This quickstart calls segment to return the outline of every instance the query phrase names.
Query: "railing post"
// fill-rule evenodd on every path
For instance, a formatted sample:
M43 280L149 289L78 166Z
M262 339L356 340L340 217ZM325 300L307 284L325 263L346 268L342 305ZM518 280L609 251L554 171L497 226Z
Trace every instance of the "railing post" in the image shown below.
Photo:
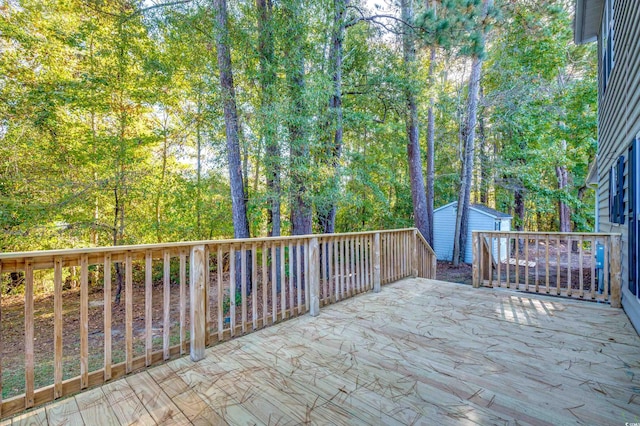
M380 233L376 233L374 236L374 241L373 278L373 289L375 293L380 292L381 280L381 270L380 241Z
M611 237L611 248L610 261L611 265L610 269L611 279L610 283L611 287L611 296L610 301L611 307L617 308L621 307L621 241L621 235L615 235Z
M192 361L199 361L205 357L205 334L206 323L205 318L206 312L205 303L206 297L205 274L205 249L204 245L192 246L190 252L190 350L190 356ZM231 286L235 285L232 281Z
M479 260L480 251L481 247L479 245L480 240L479 238L478 231L472 231L472 279L473 287L476 288L480 287L481 273L480 268L481 266Z
M320 267L319 244L317 238L312 238L309 244L309 277L310 299L310 316L318 316L320 308Z
M412 266L412 274L414 278L418 278L418 252L417 248L418 246L418 239L417 235L418 231L419 230L415 229L413 231L413 239Z

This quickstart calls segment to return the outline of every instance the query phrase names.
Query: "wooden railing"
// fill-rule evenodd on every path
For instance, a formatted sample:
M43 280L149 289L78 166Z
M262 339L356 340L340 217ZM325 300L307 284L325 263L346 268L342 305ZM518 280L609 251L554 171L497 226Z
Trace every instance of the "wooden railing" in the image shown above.
M616 307L620 307L621 287L621 235L600 233L544 233L473 231L473 283L475 287L483 286L512 288L517 290L607 302Z
M318 316L320 307L370 290L379 291L381 285L411 276L435 278L435 255L415 228L357 233L192 242L0 254L0 284L24 286L24 298L3 296L0 306L0 349L3 356L0 374L0 415L4 417L122 376L131 372L189 352L193 360L203 359L205 347L306 312ZM53 298L41 287L53 288Z

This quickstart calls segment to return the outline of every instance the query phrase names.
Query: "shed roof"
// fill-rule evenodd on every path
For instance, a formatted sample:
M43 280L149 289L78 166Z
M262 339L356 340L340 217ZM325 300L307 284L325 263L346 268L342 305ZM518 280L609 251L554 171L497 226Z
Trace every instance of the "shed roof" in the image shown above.
M574 40L576 44L582 44L596 40L599 33L603 10L604 0L576 0L574 24Z
M496 219L510 219L513 217L508 214L491 208L484 205L478 204L471 204L470 209L478 212L485 215L490 216ZM447 204L436 209L433 211L436 212L450 206L457 206L457 201Z

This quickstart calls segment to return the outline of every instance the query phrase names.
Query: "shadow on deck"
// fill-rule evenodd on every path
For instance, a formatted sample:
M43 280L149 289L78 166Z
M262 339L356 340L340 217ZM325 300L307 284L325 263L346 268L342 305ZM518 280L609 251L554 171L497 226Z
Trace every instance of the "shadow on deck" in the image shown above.
M640 339L622 310L605 305L492 289L480 290L457 284L411 277L383 287L381 294L368 293L323 308L318 317L302 316L207 349L205 360L195 363L183 357L4 421L2 424L60 424L128 424L137 420L144 424L303 424L457 424L464 422L483 424L513 423L544 424L621 424L638 421L640 410Z

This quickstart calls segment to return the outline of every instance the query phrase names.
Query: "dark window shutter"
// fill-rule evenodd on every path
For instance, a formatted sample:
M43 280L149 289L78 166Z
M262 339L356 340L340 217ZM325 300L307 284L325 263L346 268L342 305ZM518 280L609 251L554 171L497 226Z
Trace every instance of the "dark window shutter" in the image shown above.
M618 188L617 192L618 200L618 224L624 224L625 220L625 215L624 192L624 156L620 156L618 162L618 173L617 182Z
M614 180L617 174L618 173L614 173L614 166L609 171L609 213L610 219L609 219L611 223L616 223L616 191L617 188L615 184Z

